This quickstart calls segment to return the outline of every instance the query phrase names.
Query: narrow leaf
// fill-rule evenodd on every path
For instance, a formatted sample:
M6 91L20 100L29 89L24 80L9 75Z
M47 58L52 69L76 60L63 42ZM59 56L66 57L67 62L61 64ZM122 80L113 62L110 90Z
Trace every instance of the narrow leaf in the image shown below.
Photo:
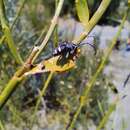
M128 5L130 8L130 0L128 0Z
M78 15L80 21L85 25L86 25L86 24L89 20L89 10L88 5L86 0L76 0L75 4L76 3L77 16Z
M5 27L3 27L3 31L7 40L7 42L11 52L13 55L15 59L18 64L22 64L23 62L21 57L18 51L17 50L16 46L15 46L13 38L10 30L8 26L5 25Z
M0 19L1 25L4 35L6 39L11 52L15 59L18 64L22 64L23 62L21 57L18 51L17 50L16 45L15 47L14 41L12 36L11 31L9 27L8 23L6 19L5 12L4 1L2 0L0 0Z
M5 39L5 35L3 35L0 39L0 45L2 45Z

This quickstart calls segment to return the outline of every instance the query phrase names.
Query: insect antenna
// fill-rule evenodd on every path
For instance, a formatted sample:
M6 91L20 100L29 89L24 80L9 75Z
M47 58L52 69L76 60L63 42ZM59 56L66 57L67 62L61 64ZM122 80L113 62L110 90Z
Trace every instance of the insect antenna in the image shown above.
M87 43L81 43L76 46L79 47L80 47L84 45L89 45L93 48L95 53L94 53L96 56L97 51L96 47L94 47L96 46L90 43L86 42Z
M128 74L125 81L124 82L123 86L125 89L126 84L127 86L128 81L130 78L130 74Z

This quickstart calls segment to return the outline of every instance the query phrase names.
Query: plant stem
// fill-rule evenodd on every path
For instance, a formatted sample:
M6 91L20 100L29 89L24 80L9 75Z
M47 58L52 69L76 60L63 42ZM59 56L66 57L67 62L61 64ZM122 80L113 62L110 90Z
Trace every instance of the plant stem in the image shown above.
M14 76L6 86L4 90L2 92L0 96L0 111L1 109L4 105L8 99L14 89L14 85L15 87L22 79L19 78Z
M104 115L104 111L102 105L102 104L98 99L97 101L98 107L100 111L102 118Z
M0 40L0 46L1 46L5 39L5 35L3 35Z
M45 83L41 92L41 95L40 94L37 100L33 115L32 122L31 124L33 124L35 117L37 111L40 104L40 100L41 96L44 96L44 95L51 80L53 76L53 73L55 72L50 72L50 73ZM56 24L54 28L53 27L54 33L54 42L55 48L57 46L58 42L58 31L57 26ZM58 9L57 8L59 0L55 0L55 6L58 11ZM59 15L61 8L61 6L58 14L57 12L57 15ZM59 19L57 18L59 17L55 18L55 19ZM62 5L64 4L62 3L61 3ZM56 21L55 25L56 23L57 23ZM32 125L31 126L32 128Z
M54 31L54 36L53 34L54 39L53 37L54 45L54 47L57 47L58 45L58 40L59 42L58 35L58 26L56 24ZM58 2L58 0L55 0L55 8L57 8Z
M35 120L35 116L37 111L40 104L40 101L41 97L45 95L46 89L47 89L50 82L54 73L55 72L50 72L50 73L46 81L40 94L37 99L36 106L35 107L33 115L32 113L33 117L32 115L31 127L32 129L32 126Z
M51 22L52 23L48 31L46 36L45 37L43 41L39 47L39 50L35 56L32 62L34 62L34 61L39 55L45 47L47 44L47 43L53 32L57 23L58 18L61 11L61 9L63 5L64 0L59 0L59 4L58 5L54 16Z
M1 120L0 121L0 128L1 130L5 130L4 126Z
M41 91L41 96L44 96L50 82L54 73L55 72L50 72L50 73L44 85L42 90ZM34 114L36 112L40 104L40 95L39 98L38 97L35 109L35 110Z
M113 39L111 45L106 52L104 58L103 56L102 61L100 65L99 66L99 67L94 75L91 80L87 83L86 82L86 86L82 96L80 97L81 101L80 99L80 104L70 124L70 128L69 126L68 130L72 130L77 119L79 114L80 114L82 107L86 104L88 100L87 101L90 92L92 88L95 83L97 78L103 69L108 58L111 53L112 50L115 45L117 40L121 33L121 31L122 29L127 16L127 14L126 12L123 18L120 26L117 33Z
M106 114L104 116L99 125L96 129L96 130L100 130L104 127L108 120L113 111L116 109L116 103L118 102L116 102L110 105L108 110Z
M90 22L86 21L87 22L86 25L85 31L76 39L72 42L77 43L79 43L87 37L90 32L95 26L98 22L106 10L109 5L111 1L112 0L102 0L102 1L99 7L92 17L89 21Z

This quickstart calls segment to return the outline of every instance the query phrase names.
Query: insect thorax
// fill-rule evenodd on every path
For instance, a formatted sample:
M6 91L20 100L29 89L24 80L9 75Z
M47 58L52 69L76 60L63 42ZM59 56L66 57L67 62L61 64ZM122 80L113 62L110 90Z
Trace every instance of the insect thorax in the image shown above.
M58 47L54 49L53 54L54 56L61 55L63 56L68 55L67 57L69 57L71 54L71 56L75 54L77 50L77 45L73 43L69 42L64 42L60 43Z

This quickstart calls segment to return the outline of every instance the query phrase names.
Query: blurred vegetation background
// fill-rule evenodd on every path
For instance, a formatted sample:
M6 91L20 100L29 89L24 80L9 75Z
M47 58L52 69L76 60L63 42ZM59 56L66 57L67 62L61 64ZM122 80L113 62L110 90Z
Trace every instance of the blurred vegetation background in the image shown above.
M44 103L42 103L37 112L37 116L33 125L40 128L55 128L58 124L61 129L65 129L65 127L71 119L79 103L79 98L84 88L86 82L89 80L96 70L101 60L102 53L99 49L95 57L93 54L88 53L86 54L86 50L83 49L80 57L77 62L77 68L65 73L59 74L55 74L50 83L48 89L44 98ZM34 44L41 44L36 42L41 33L44 32L42 38L43 39L46 33L51 22L51 19L54 13L55 7L55 0L25 0L24 8L22 10L21 14L18 19L12 30L12 34L17 48L23 59L25 60L31 51ZM0 119L7 128L9 127L13 129L18 127L22 129L31 127L32 112L34 109L36 102L36 98L38 95L38 89L42 88L47 78L48 74L47 72L46 74L42 74L31 76L25 80L15 92L8 103L0 113ZM82 125L84 128L88 127L89 121L92 120L95 125L99 123L104 113L108 108L108 95L109 87L113 85L108 77L107 77L102 73L98 78L96 83L92 90L90 95L89 104L85 105L76 124L77 129ZM4 42L0 43L0 91L2 91L5 85L19 67L15 62L12 57L11 53L5 40ZM117 20L121 18L125 9L127 5L127 0L112 0L112 1L109 7L98 24L103 25L108 25L117 26L120 22ZM11 26L18 11L23 1L24 0L4 0L5 4L5 12L10 26ZM62 11L60 17L64 19L73 18L78 22L78 16L77 18L74 0L65 0ZM37 62L42 60L47 55L52 52L54 40L55 36L53 34L44 54L43 52L37 61ZM88 0L88 3L90 11L90 15L91 17L100 4L101 0ZM62 32L58 32L58 39L63 41L69 39L67 34L67 36L62 36ZM0 31L0 38L4 34ZM97 45L100 43L96 43Z

